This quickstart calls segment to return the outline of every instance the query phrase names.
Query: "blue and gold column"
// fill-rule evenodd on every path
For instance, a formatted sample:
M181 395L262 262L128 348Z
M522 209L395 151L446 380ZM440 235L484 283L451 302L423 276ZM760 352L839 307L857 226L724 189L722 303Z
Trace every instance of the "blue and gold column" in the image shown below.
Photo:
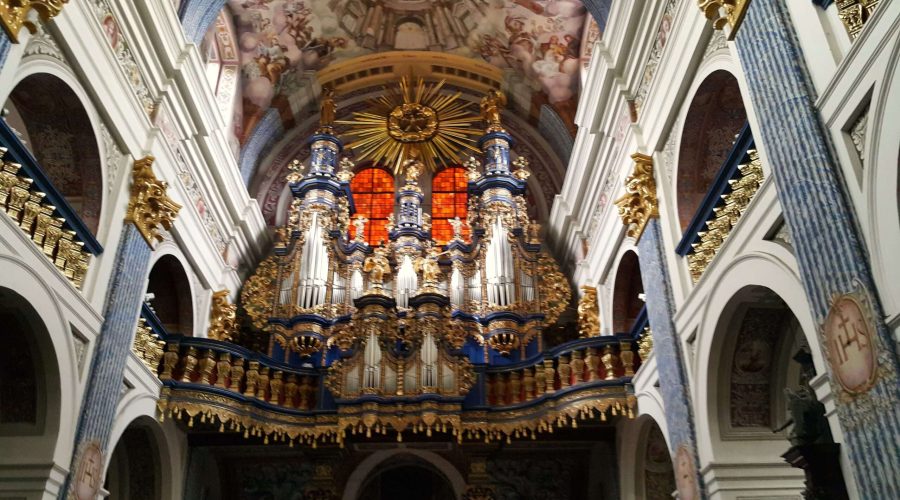
M653 344L670 445L673 453L673 464L676 468L677 487L681 498L705 498L705 487L699 473L699 460L696 443L695 419L690 398L690 389L680 341L673 319L675 309L671 283L665 263L665 250L660 227L652 158L646 155L636 153L631 156L635 164L633 173L626 179L626 194L616 202L629 236L638 239L638 245L641 277L646 295L646 306Z
M790 228L803 283L814 320L821 327L820 336L846 446L859 492L866 498L900 498L900 392L897 347L885 323L867 253L826 125L822 122L815 104L816 98L792 22L785 0L753 0L728 10L706 11L718 27L724 27L735 42L760 129L758 133L770 162L784 216Z
M125 368L137 326L139 313L146 289L146 282L152 246L157 239L161 240L159 225L169 230L180 207L166 196L167 183L157 179L152 170L153 157L146 157L134 163L131 197L109 287L104 319L93 357L75 440L75 451L66 486L61 492L62 498L93 498L101 485L103 463L110 447L109 440L121 392Z

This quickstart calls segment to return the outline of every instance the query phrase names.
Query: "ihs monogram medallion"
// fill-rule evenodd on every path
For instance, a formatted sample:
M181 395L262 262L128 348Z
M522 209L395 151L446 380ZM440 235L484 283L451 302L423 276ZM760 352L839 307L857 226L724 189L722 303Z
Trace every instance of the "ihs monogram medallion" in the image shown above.
M836 380L844 391L852 395L860 394L868 391L877 381L877 358L875 346L876 341L874 323L867 312L865 297L859 292L840 295L835 299L823 324L823 334L829 362Z

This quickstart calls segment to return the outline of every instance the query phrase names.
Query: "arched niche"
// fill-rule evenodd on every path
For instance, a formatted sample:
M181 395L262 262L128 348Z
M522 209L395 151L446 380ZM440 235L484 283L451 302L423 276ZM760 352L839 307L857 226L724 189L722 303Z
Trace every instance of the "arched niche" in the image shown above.
M93 234L97 235L103 199L103 179L101 157L96 137L88 115L80 99L68 84L58 77L48 73L34 73L19 81L10 94L4 106L8 113L6 117L7 123L18 132L25 145L32 153L54 186L66 199Z
M716 70L708 75L701 84L694 95L686 115L678 157L677 178L677 205L680 227L683 232L695 215L732 146L736 136L746 122L747 118L737 79L726 70Z
M409 455L399 457L389 463L385 463L370 475L362 487L358 500L455 500L456 496L452 486L444 475L430 464L422 460Z
M152 308L168 332L172 334L193 335L193 303L190 282L181 262L174 255L164 255L155 262L149 274L147 293L153 295L150 303Z
M394 448L396 449L382 450L373 453L360 462L347 479L345 489L342 496L342 500L362 500L367 486L371 485L374 478L385 472L401 466L407 466L423 468L444 481L450 486L451 498L460 498L466 487L466 482L459 470L449 461L436 453L427 450ZM440 496L433 500L444 500Z
M48 464L59 463L61 453L57 453L57 443L62 440L59 435L63 403L59 364L48 328L35 306L26 298L10 288L0 287L0 336L4 345L0 352L0 451L0 474L5 480L0 482L0 498L8 488L13 488L16 497L25 492L38 496L54 489L54 474L48 470Z
M716 408L720 437L725 440L750 435L765 439L784 440L784 434L773 434L773 430L782 426L788 420L785 389L796 390L801 383L801 363L792 359L801 349L809 349L797 319L783 299L770 289L763 286L750 285L741 289L731 299L719 321L718 331L723 335L720 357L722 364L715 379Z
M637 454L637 465L634 476L636 497L648 500L666 500L671 499L676 488L675 476L670 452L665 438L659 426L653 418L645 416L640 419L642 423Z
M108 465L104 487L110 494L110 498L127 498L133 500L162 500L163 481L161 476L162 464L160 450L154 428L159 425L152 418L144 416L133 421L123 432L114 448Z
M640 270L640 264L637 254L632 251L626 251L620 259L615 276L613 295L613 309L612 313L613 333L627 332L631 329L645 303L640 297L644 290Z

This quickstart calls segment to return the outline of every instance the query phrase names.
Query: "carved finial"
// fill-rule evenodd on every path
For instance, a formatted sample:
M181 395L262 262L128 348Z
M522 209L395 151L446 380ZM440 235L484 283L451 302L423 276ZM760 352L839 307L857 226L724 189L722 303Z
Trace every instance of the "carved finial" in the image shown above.
M322 88L322 94L320 106L320 113L319 128L317 129L317 133L322 134L329 134L333 133L333 126L336 116L336 105L334 99L334 91L333 87L328 86Z
M43 22L47 22L59 13L68 0L5 0L0 2L0 20L6 33L10 38L13 43L18 43L18 34L23 26L32 34L36 33L36 27L33 22L28 20L28 15L32 9L36 11Z
M127 210L125 221L133 223L152 249L155 240L162 241L163 237L159 232L159 225L169 231L181 206L170 199L166 192L168 186L166 182L157 179L152 170L154 157L148 156L133 163L133 182L131 188L131 196Z
M230 341L233 337L236 327L236 312L237 306L229 302L228 297L231 291L224 289L213 293L210 309L210 324L208 330L208 337L212 339L224 341Z
M751 0L698 0L698 5L708 19L712 21L714 28L718 30L724 30L728 40L733 40L746 12L748 6Z
M501 122L501 114L502 108L506 106L507 102L507 98L503 92L497 89L491 89L482 99L480 103L480 107L487 133L496 132L505 132Z
M581 288L583 294L579 301L577 309L578 317L579 337L582 338L594 337L600 335L600 323L596 287L584 285Z
M635 162L634 172L625 180L626 194L615 201L624 224L628 226L627 235L639 239L650 219L659 217L652 158L636 152L632 157Z

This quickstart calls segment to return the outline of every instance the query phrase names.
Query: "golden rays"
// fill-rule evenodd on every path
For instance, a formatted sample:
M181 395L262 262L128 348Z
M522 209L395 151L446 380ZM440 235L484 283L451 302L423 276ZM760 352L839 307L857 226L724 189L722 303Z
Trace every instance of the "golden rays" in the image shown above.
M407 77L402 77L399 87L385 87L385 93L377 98L369 100L370 110L365 112L354 112L353 120L343 120L335 123L350 125L347 134L356 139L347 146L354 150L357 161L370 160L392 168L395 173L400 174L407 159L418 158L429 170L434 171L438 165L457 164L470 152L477 152L473 139L482 133L474 126L481 118L469 111L469 103L460 100L460 91L453 94L440 94L445 81L429 84L419 77L414 87Z

